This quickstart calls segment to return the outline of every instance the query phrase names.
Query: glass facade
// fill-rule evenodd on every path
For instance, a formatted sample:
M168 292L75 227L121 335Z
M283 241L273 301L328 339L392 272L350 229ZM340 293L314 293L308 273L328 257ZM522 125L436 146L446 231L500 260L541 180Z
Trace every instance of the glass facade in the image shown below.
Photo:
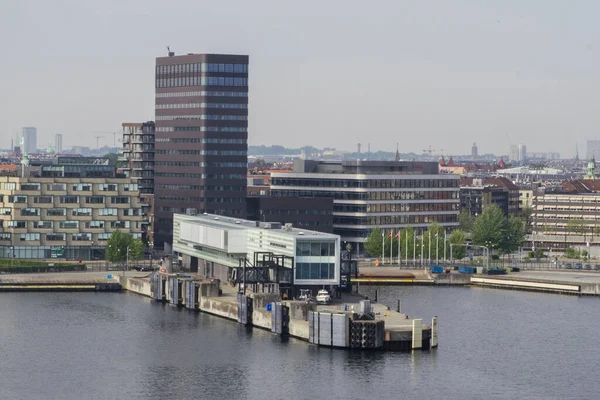
M296 266L295 279L307 280L314 279L335 279L335 268L336 246L335 241L297 241L296 246Z

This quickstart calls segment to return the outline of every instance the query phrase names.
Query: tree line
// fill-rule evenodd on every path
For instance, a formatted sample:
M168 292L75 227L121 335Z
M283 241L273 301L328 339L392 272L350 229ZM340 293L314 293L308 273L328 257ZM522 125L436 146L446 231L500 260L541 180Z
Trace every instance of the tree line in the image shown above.
M417 234L414 227L407 227L398 232L393 230L376 228L371 232L364 245L365 251L372 257L389 257L391 251L392 257L398 257L398 249L402 259L406 257L420 259L423 253L423 259L442 259L446 250L446 258L450 258L450 248L452 244L452 256L456 259L463 259L466 255L467 238L475 245L488 247L491 252L504 253L510 253L518 249L524 242L526 231L525 219L521 217L504 215L503 211L496 205L489 205L479 216L474 217L464 210L459 214L459 228L448 232L438 223L431 224L426 231Z

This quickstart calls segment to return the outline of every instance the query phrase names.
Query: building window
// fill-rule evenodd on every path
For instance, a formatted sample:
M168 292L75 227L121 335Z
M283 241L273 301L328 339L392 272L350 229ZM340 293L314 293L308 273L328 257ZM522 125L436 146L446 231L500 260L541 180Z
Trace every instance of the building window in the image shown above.
M111 203L116 204L129 204L130 202L130 197L128 196L118 196L114 197L111 197Z
M123 190L127 192L132 191L138 191L138 185L134 183L129 183L131 184L123 184Z
M21 186L21 190L34 191L38 191L42 188L41 187L40 183L22 183Z
M86 199L86 203L89 204L104 204L104 196L87 196Z
M23 204L27 203L27 196L25 195L15 195L9 197L9 202L11 202L17 204Z
M101 216L118 216L118 209L114 208L106 208L102 209L99 209L98 211L98 215Z
M79 196L61 196L60 199L60 203L69 204L79 204Z
M38 208L23 208L25 209L21 209L21 216L39 216L40 214L40 209Z
M89 221L87 222L86 223L86 228L93 229L100 229L104 228L105 224L105 222L103 221Z
M73 233L71 237L73 241L91 241L91 234L87 233Z
M12 209L8 207L3 207L1 208L0 209L0 215L11 215L12 211Z
M40 233L24 233L20 234L20 241L39 241L40 239Z
M72 190L75 191L92 191L92 185L90 184L83 184L79 183L81 184L73 184L72 186Z
M34 203L45 204L49 204L53 203L53 196L35 196L34 199Z
M66 191L66 184L64 183L52 183L46 185L46 189L49 191Z
M90 208L76 208L72 210L72 216L91 216L92 214L92 209Z
M98 184L98 190L101 191L117 191L117 185L115 184Z
M79 221L60 221L59 225L60 229L78 229L79 227Z
M53 227L53 222L51 221L34 221L33 224L33 228L36 229L52 229Z
M66 209L64 208L53 208L51 209L47 209L46 212L46 216L50 217L51 216L66 216Z
M110 224L112 229L129 229L130 227L130 221L111 221Z
M11 240L11 233L0 233L0 241L5 240L3 241L10 240Z
M66 239L66 234L64 233L50 233L46 234L46 240L49 241L65 241Z
M296 279L300 280L303 279L313 279L317 280L324 279L335 279L335 263L296 263Z
M8 223L7 227L12 228L18 229L22 229L26 228L26 221L22 221L10 220L12 221L8 221Z

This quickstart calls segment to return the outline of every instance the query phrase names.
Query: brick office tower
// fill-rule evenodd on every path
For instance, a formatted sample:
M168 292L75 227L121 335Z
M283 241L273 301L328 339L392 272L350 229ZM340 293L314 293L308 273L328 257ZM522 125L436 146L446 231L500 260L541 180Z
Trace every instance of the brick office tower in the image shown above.
M173 213L199 214L204 212L245 218L245 210L247 159L248 95L248 55L192 54L177 56L170 52L169 56L156 58L155 99L156 147L155 158L155 243L157 247L172 243L172 229Z

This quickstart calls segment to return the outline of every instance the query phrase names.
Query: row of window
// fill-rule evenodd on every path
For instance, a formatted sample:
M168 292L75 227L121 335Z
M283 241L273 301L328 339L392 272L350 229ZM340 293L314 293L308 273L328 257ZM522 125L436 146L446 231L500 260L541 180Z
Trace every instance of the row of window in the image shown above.
M156 66L156 75L171 74L181 74L203 72L235 73L248 73L248 64L232 63L188 63L184 64L162 65Z
M197 86L223 86L246 87L248 86L248 78L229 77L193 76L188 76L186 77L174 77L163 79L156 79L156 88L182 87Z
M357 225L370 226L393 225L397 225L428 224L436 222L439 223L457 223L457 213L455 214L451 214L415 215L406 215L384 216L360 217L334 217L334 223L341 225Z
M191 131L214 132L239 133L247 133L247 127L224 127L202 126L188 126L186 127L159 127L155 129L160 132L184 132Z
M229 109L248 109L248 104L230 103L185 103L181 104L157 104L154 109L173 109L196 108L206 108Z
M247 144L247 139L235 138L173 138L157 138L157 143L191 143L214 144Z
M366 212L371 213L381 213L404 212L413 212L436 211L456 211L460 210L460 205L457 203L411 203L409 204L368 204L366 207Z
M73 216L92 216L92 208L75 208L71 209L61 208L52 208L48 209L45 209L45 216L48 217L67 216L68 211ZM42 209L36 208L23 208L20 213L21 216L44 216ZM98 216L119 216L119 209L115 208L100 208L96 211ZM121 216L125 217L138 216L142 215L141 209L121 209ZM11 208L2 208L0 215L11 215ZM47 223L52 221L43 221ZM18 226L10 226L14 228Z
M108 226L112 229L129 229L131 226L131 221L87 221L80 224L80 221L59 221L57 227L60 229L79 229L80 226L84 226L87 229L103 229ZM33 221L31 225L33 229L54 229L55 227L54 221ZM17 229L27 229L27 221L12 220L7 222L7 227Z
M40 241L42 234L38 233L22 233L18 235L20 241ZM66 233L48 233L44 235L46 241L66 241L67 235ZM72 241L91 241L92 237L90 233L71 233L70 237ZM110 236L110 233L99 233L98 236L98 240L108 240ZM11 234L0 234L0 240L11 240Z
M114 196L110 197L106 196L86 196L83 201L87 204L103 204L108 203L107 198L111 204L129 204L131 197L129 196ZM54 204L54 196L34 196L34 203L41 204ZM62 204L78 204L80 197L78 196L60 196L59 201ZM16 195L14 196L9 196L8 199L9 203L22 204L27 203L27 195ZM39 208L24 208L23 211L28 210L39 210Z
M218 120L241 121L247 121L249 116L241 115L212 115L202 114L200 115L166 115L156 116L156 121L171 120Z
M196 185L174 184L157 184L157 188L161 189L172 190L184 190L193 191L197 190L218 191L240 191L245 190L245 186L229 185L221 185L217 186L211 185L203 186L205 185Z
M296 267L295 279L335 279L335 272L334 263L296 263Z
M326 242L314 241L309 242L297 242L296 251L296 256L309 257L328 257L335 256L335 242L330 241Z
M243 150L176 150L171 149L167 150L157 150L155 154L167 155L165 154L176 155L208 155L231 156L247 156L247 151Z
M221 168L247 168L247 162L203 162L181 161L158 161L154 163L157 166L183 167L198 167Z
M413 200L443 200L458 199L458 191L426 191L404 192L350 192L319 190L294 190L272 189L271 192L273 196L280 197L317 197L332 198L335 200L358 200L367 201L372 200L376 201Z
M189 173L183 173L161 172L155 172L155 176L158 177L181 178L190 178L213 179L236 180L245 180L247 175L239 174L211 174Z
M69 186L74 191L92 191L92 184L84 183L73 184L59 183L46 184L35 182L20 183L20 190L25 191L41 191L43 186L47 191L66 191ZM121 187L123 191L137 191L138 189L137 184L133 183L121 184L115 184L102 183L98 184L94 184L99 191L117 191L119 186ZM0 189L7 190L17 190L17 182L4 182L0 184Z
M185 91L183 92L174 92L156 93L156 98L166 98L189 97L205 96L226 97L248 97L248 92L242 91L239 92L235 91Z
M458 188L459 180L455 179L429 179L425 178L419 179L322 179L291 178L285 177L272 177L272 185L311 187L317 188L321 187L328 188L364 188L368 189L405 188Z

